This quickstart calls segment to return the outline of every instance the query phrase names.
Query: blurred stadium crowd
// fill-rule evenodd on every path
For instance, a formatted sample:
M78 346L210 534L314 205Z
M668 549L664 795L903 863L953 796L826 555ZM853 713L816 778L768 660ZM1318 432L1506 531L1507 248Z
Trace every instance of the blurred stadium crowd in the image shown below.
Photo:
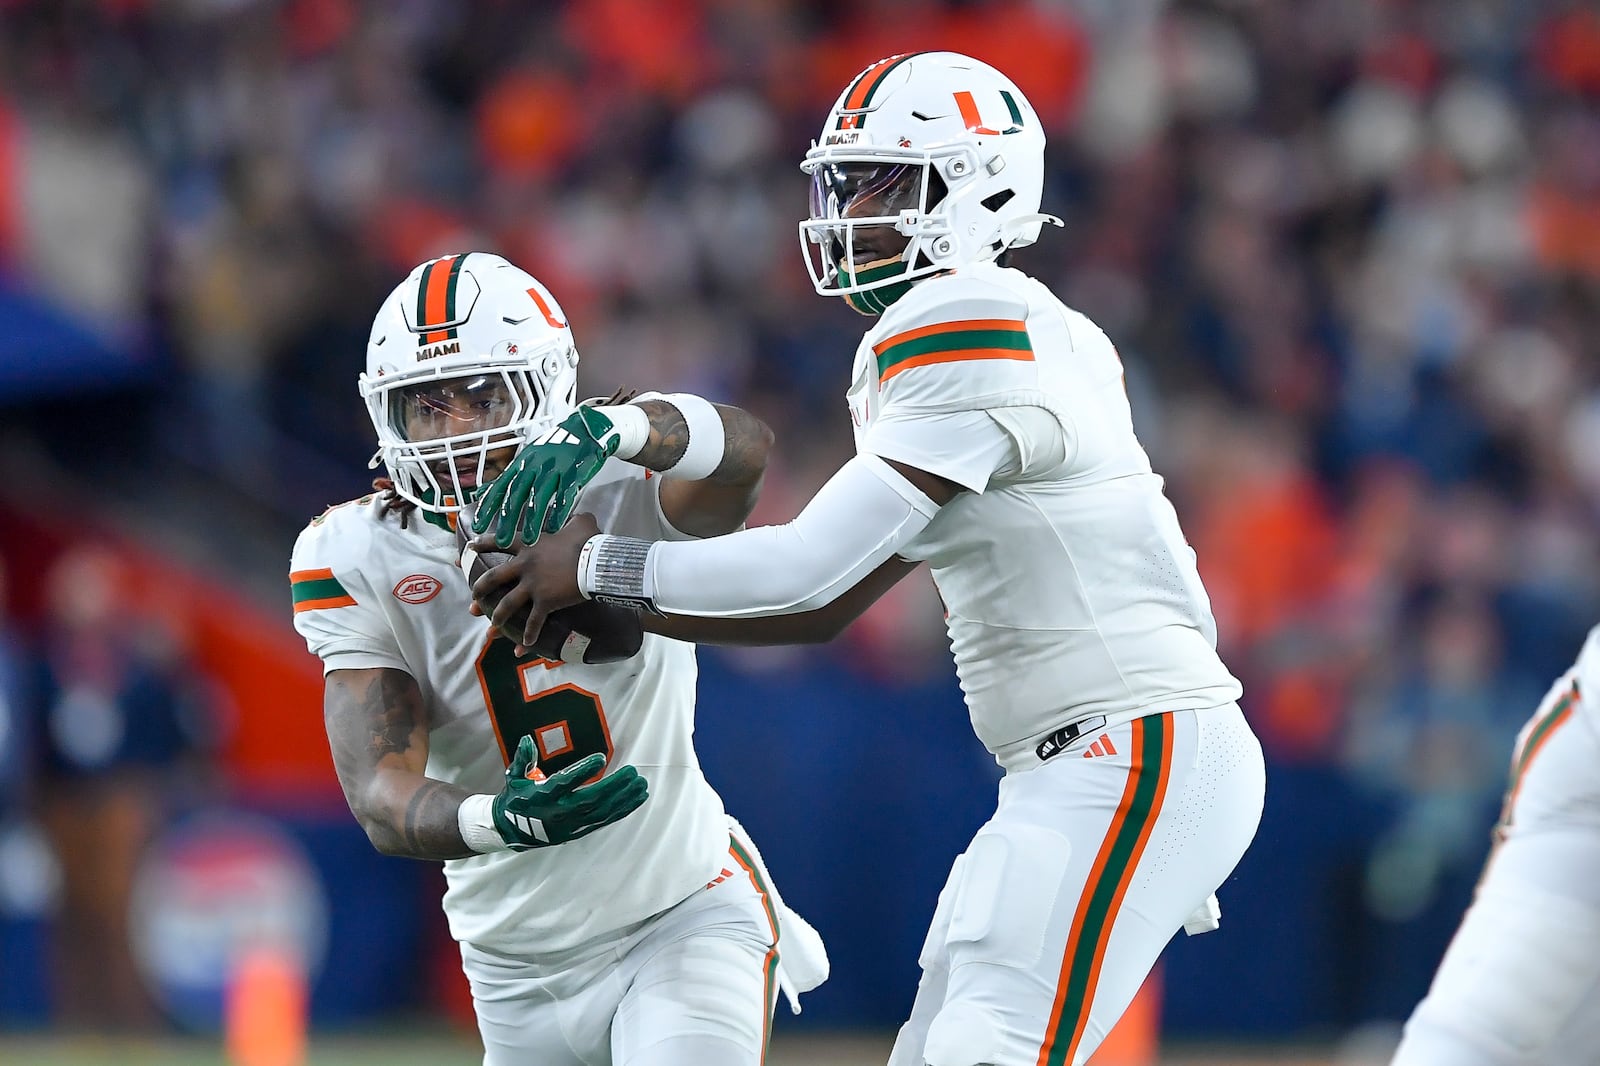
M324 505L362 492L373 438L354 386L372 313L386 292L421 258L471 248L499 250L546 281L571 315L589 394L622 385L689 389L749 405L778 429L779 452L757 518L786 520L851 448L841 393L862 320L810 291L795 241L806 193L796 165L828 103L861 67L891 52L955 46L1011 73L1051 128L1045 207L1067 220L1018 261L1105 328L1124 355L1139 428L1198 553L1229 662L1273 765L1327 767L1374 811L1357 892L1367 913L1399 921L1437 905L1442 884L1469 884L1483 858L1515 730L1600 616L1600 361L1600 17L1590 4L1499 0L1077 0L588 0L571 3L314 0L2 0L0 26L0 256L6 288L60 309L142 369L97 400L52 386L0 393L9 445L24 441L88 481L109 470L188 468L211 500L242 499L283 552L258 567L277 583L295 529ZM950 670L931 589L898 592L823 656L889 677ZM122 430L113 461L59 420L63 394ZM1444 930L1460 910L1463 888L1442 906ZM20 760L0 758L0 774L21 781ZM8 638L18 662L42 645Z

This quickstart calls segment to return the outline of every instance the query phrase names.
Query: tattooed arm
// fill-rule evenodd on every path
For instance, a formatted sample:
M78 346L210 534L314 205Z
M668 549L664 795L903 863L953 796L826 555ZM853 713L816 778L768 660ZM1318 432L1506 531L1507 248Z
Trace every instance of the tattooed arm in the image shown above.
M468 791L423 775L428 753L428 714L415 679L403 671L379 668L332 670L325 680L325 725L338 776L351 810L377 850L385 854L439 860L469 856L475 853L462 840L457 811Z
M675 528L693 536L708 537L733 531L742 525L757 501L774 435L763 420L735 406L714 405L722 421L724 433L724 456L714 472L700 481L672 477L671 470L685 454L689 436L686 420L677 407L663 400L636 401L649 416L650 432L647 444L629 461L666 474L660 489L662 511Z

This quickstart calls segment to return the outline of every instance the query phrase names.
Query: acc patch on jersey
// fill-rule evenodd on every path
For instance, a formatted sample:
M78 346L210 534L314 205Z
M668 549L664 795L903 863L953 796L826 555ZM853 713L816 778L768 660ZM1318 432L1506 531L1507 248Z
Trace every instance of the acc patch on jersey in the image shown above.
M401 601L408 604L419 605L430 601L437 596L444 586L441 580L425 574L412 574L401 579L392 589L392 594Z

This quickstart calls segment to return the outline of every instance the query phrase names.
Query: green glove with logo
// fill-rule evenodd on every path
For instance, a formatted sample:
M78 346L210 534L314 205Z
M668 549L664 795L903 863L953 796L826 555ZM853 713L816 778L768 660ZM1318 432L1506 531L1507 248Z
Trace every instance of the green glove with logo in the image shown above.
M522 540L534 544L541 532L560 529L575 508L580 491L600 472L607 458L616 453L620 439L610 419L592 407L580 406L557 425L521 449L505 470L491 484L478 501L472 531L479 536L494 527L496 545L503 550L510 550L521 526Z
M604 768L607 758L597 752L547 778L536 780L526 776L536 761L533 737L523 735L506 775L506 784L493 799L491 809L495 829L514 852L565 843L577 839L625 817L644 803L648 795L647 783L632 766L626 766L592 784L581 784Z

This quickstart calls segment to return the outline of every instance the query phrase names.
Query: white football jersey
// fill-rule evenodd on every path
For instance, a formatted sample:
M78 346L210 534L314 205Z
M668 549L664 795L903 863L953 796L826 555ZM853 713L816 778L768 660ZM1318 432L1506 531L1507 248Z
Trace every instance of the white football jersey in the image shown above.
M1215 624L1190 546L1134 432L1118 354L1100 328L1020 271L983 263L919 282L883 314L858 347L849 401L858 450L939 474L966 486L900 554L928 562L945 607L957 670L977 735L1007 768L1030 765L1037 742L1070 720L1099 713L1118 720L1155 712L1214 707L1237 699L1242 689L1215 652Z
M1573 712L1587 719L1600 733L1600 626L1595 626L1590 631L1572 667L1555 682L1534 716L1534 723L1551 716L1550 712L1565 710L1569 705Z
M603 667L516 658L510 641L492 635L487 619L470 615L470 589L458 566L455 535L413 513L405 529L374 495L325 511L299 536L291 563L296 627L327 670L387 667L415 677L431 717L426 775L480 793L496 793L522 734L534 736L543 772L552 773L596 751L608 754L607 771L632 764L649 783L649 799L629 816L574 842L517 853L499 852L444 862L448 886L443 903L454 938L510 955L559 952L644 919L681 901L719 875L728 848L728 827L720 799L703 777L692 743L696 669L694 645L647 634L636 657ZM611 459L584 492L579 509L593 512L604 531L638 537L683 539L660 512L659 478L632 464Z

